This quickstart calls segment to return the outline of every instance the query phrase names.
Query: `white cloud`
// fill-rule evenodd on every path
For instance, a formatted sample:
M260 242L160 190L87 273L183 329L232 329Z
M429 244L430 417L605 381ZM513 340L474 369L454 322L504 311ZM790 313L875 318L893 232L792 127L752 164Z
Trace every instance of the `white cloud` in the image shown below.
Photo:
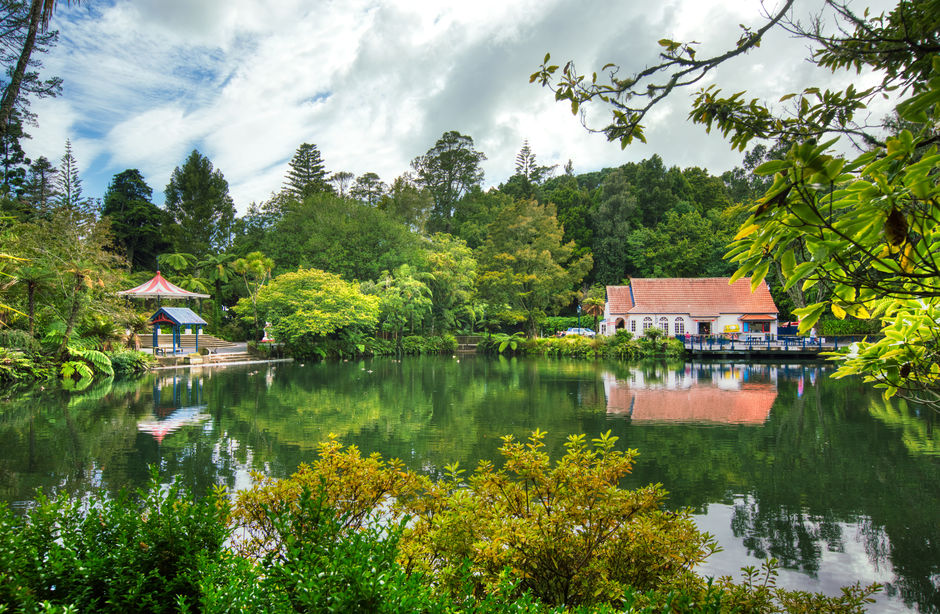
M573 162L578 173L660 154L667 164L700 165L718 173L741 160L723 141L686 122L688 92L679 92L648 118L648 145L626 149L584 130L564 103L556 103L549 91L527 82L547 50L558 63L573 58L581 70L595 70L608 61L619 61L634 69L656 60L661 37L699 40L707 50L728 48L740 35L739 22L756 22L760 4L726 0L700 3L684 0L642 5L605 0L587 3L548 2L368 0L334 2L231 0L117 0L114 4L61 8L56 16L63 40L45 62L50 73L62 76L67 84L62 98L35 104L41 121L26 149L57 160L66 136L83 145L86 191L103 192L112 175L129 167L140 168L158 195L191 148L199 148L225 175L240 211L280 188L287 162L301 142L317 143L330 170L375 171L389 183L448 129L471 135L486 156L486 184L497 185L512 173L514 157L526 137L543 164ZM746 88L773 98L820 77L804 58L802 43L778 33L763 49L723 67L713 78L727 90ZM607 109L597 107L589 117L596 127L606 119Z

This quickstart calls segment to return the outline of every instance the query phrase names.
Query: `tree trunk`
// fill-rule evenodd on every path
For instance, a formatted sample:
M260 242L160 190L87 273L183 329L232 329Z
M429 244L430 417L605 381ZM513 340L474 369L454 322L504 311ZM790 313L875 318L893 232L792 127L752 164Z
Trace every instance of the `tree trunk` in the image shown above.
M0 102L0 135L6 135L8 125L12 116L16 101L19 96L20 89L35 43L41 20L44 0L32 0L29 15L29 26L26 39L13 74Z
M61 361L64 357L65 352L72 333L79 309L82 297L84 284L84 276L76 274L76 282L74 290L74 295L62 342L58 350L57 355Z
M27 282L28 315L29 327L29 332L32 337L34 334L34 324L35 298L36 282Z

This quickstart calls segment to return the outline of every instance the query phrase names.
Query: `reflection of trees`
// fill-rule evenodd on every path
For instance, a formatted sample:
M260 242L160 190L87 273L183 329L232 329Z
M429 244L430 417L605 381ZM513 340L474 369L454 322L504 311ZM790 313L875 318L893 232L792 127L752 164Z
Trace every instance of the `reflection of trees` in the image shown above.
M333 431L346 443L400 458L411 467L432 471L454 460L471 469L479 459L495 459L500 435L525 436L536 427L549 432L548 448L557 455L568 433L581 432L592 435L611 429L624 447L639 448L640 458L625 486L663 483L672 493L668 505L702 510L715 501L734 505L733 530L752 554L777 556L786 566L812 573L819 569L821 553L858 538L873 563L893 567L896 577L889 588L925 612L940 612L935 578L940 577L940 528L935 518L940 501L940 459L922 452L936 449L930 422L903 407L885 406L868 386L854 380L831 380L819 371L813 387L811 367L745 366L644 363L637 371L627 364L586 361L426 357L399 361L388 359L301 365L285 363L175 372L184 387L188 377L201 380L201 401L212 420L178 429L159 442L136 427L154 412L153 387L167 372L137 380L107 382L82 394L35 390L0 403L0 497L9 501L31 500L35 486L64 489L80 495L95 487L141 486L147 479L147 464L157 464L163 476L176 476L200 494L218 482L232 485L251 468L282 477L316 454L316 444ZM764 425L646 424L607 414L602 372L625 382L635 378L659 387L683 377L711 386L738 376L749 383L776 384L778 396ZM856 523L856 535L848 535L842 523ZM168 388L162 390L161 400L173 397Z

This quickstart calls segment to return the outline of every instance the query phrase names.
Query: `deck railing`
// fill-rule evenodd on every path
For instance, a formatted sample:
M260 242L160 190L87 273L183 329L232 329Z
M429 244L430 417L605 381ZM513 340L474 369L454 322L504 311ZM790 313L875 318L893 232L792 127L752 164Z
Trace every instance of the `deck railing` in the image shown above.
M732 335L687 335L684 342L687 349L702 351L759 351L763 350L802 351L836 351L864 338L864 336L832 336L828 337L788 335L776 335L754 333L750 334L744 333Z

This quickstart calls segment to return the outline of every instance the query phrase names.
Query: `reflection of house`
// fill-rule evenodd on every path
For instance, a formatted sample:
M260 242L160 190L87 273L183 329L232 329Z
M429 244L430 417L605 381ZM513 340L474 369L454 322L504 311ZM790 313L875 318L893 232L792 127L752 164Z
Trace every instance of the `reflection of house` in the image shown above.
M673 336L689 334L715 334L729 332L756 334L776 334L778 312L765 282L761 283L755 291L751 292L749 279L740 279L729 285L730 278L669 278L665 279L630 279L630 286L608 286L604 317L600 327L601 334L613 335L617 329L624 329L638 335L651 328L658 328Z
M695 422L759 425L766 421L777 395L776 386L768 381L760 382L745 381L746 370L729 370L731 378L722 377L701 383L692 374L658 385L629 384L610 375L604 377L608 414L628 416L633 422L644 421Z

